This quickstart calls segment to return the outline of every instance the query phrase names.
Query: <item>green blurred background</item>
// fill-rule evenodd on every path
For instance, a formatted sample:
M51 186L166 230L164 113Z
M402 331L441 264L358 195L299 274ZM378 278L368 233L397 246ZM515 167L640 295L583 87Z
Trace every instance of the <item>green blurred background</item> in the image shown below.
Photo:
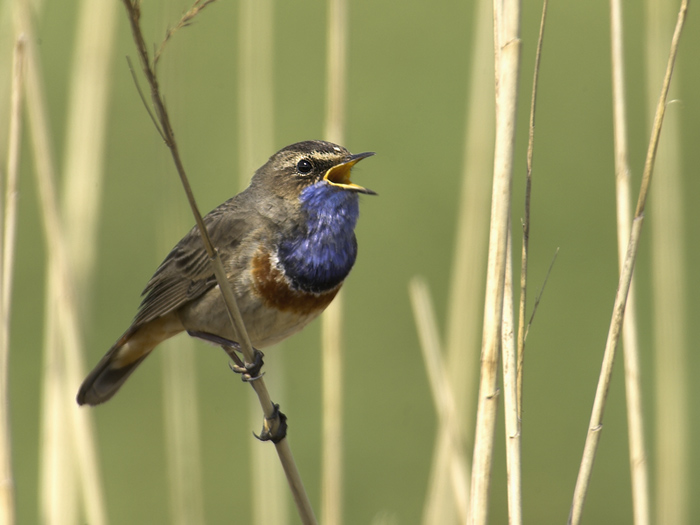
M377 191L379 197L362 199L358 229L359 259L345 287L345 523L368 523L379 513L387 513L399 523L419 523L426 492L436 421L408 299L407 284L412 275L423 275L430 284L439 317L445 317L461 179L475 5L451 0L394 2L351 0L346 145L353 152L376 150L377 155L356 168L354 180ZM566 521L586 432L617 282L608 2L551 2L540 79L532 204L530 305L558 246L560 252L528 339L523 430L524 513L527 523L561 523ZM127 327L139 303L139 294L158 263L193 222L168 154L138 99L124 56L136 57L123 8L118 6L117 41L110 71L110 102L97 273L82 323L90 367ZM219 0L173 38L161 63L162 83L188 174L201 210L207 211L238 191L238 4ZM10 358L11 415L19 524L38 522L38 462L45 276L45 252L27 137L22 161L19 232ZM168 523L169 517L161 385L163 356L160 351L143 365L114 400L94 410L108 509L112 523ZM195 344L206 516L209 523L249 522L248 457L252 429L247 415L251 391L230 374L223 352ZM274 13L274 150L300 140L323 137L327 4L316 0L276 3ZM693 203L699 194L700 136L700 23L693 9L682 39L672 97L681 127L685 236L690 440L697 441L700 394L693 379L700 367L696 351L700 252L696 245L698 220ZM271 392L290 419L290 442L314 507L320 506L320 322L267 353L268 373L280 377L284 393ZM618 358L605 419L605 428L584 515L587 523L632 523L622 360ZM62 166L69 84L78 1L43 2L36 18L36 33L44 70L57 165ZM650 126L644 64L645 15L642 3L627 3L624 10L627 90L633 192L637 192ZM655 312L650 280L650 224L654 214L647 213L637 271L644 396L649 455L654 466L654 415L651 319ZM522 23L523 61L513 208L514 232L518 232L522 212L530 89L541 3L524 2ZM189 2L143 2L146 42L158 43ZM503 424L499 424L490 522L507 522ZM690 459L690 495L698 491L700 455L695 448ZM10 31L9 0L5 5L2 32ZM692 500L691 515L700 516L700 501ZM175 208L177 226L163 227ZM664 184L664 173L658 173L653 185ZM515 235L514 252L519 253L521 240Z

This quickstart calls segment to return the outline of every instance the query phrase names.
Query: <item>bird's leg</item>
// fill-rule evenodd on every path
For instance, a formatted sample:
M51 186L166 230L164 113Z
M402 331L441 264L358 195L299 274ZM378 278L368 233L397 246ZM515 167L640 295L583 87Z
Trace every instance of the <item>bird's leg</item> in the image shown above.
M229 365L232 371L241 374L241 379L246 382L254 381L262 377L261 369L264 363L263 359L264 354L257 349L253 348L254 354L254 361L251 363L244 363L242 359L235 353L241 351L239 343L229 340L217 335L204 332L192 331L187 332L191 336L222 347L235 363Z
M263 428L260 435L252 434L261 441L271 441L276 444L286 437L287 427L287 417L279 409L279 405L273 403L274 410L272 416L264 419ZM276 419L278 422L277 427L273 432L272 430L275 424Z

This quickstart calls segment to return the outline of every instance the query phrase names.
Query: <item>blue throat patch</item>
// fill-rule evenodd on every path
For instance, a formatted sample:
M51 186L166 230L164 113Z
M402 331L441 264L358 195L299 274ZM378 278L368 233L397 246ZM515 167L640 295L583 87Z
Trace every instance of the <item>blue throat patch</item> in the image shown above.
M278 256L286 275L297 289L309 292L320 293L333 289L343 281L350 271L356 259L357 247L354 230L359 214L358 195L354 192L335 187L323 180L303 190L300 196L302 207L306 215L306 227L301 229L296 236L281 243L279 247Z

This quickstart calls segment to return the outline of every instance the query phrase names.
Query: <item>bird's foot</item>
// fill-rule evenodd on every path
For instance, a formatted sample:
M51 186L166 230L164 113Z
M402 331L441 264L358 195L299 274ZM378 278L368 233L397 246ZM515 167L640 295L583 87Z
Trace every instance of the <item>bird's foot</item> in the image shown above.
M271 441L276 444L286 437L287 429L287 417L279 409L279 405L273 403L274 410L272 416L264 418L263 427L260 435L252 434L261 441Z
M233 372L241 374L241 379L245 382L251 382L260 379L264 374L264 372L261 373L261 369L264 363L263 359L264 355L262 352L257 349L253 348L254 354L254 361L251 363L244 363L235 353L229 354L235 364L229 364L229 366Z

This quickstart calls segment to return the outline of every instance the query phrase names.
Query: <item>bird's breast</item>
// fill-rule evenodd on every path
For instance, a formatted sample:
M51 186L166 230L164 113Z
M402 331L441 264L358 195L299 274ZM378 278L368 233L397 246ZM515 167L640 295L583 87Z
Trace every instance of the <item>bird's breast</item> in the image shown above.
M320 293L316 293L294 288L292 282L285 273L284 268L280 264L276 254L268 252L261 247L254 255L251 264L252 281L255 295L259 297L266 307L285 312L291 312L304 316L320 314L330 303L338 292L340 285L336 285L333 289Z

